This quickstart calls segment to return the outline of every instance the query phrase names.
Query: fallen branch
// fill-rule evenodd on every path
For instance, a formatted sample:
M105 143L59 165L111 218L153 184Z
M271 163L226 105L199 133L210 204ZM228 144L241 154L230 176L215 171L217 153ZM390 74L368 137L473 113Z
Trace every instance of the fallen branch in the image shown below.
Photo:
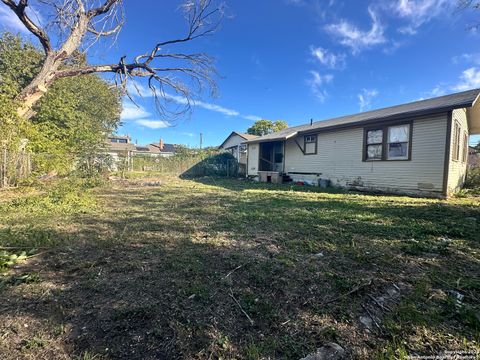
M368 315L372 320L373 322L377 327L380 331L381 333L382 331L382 330L380 326L373 315L371 313L368 309L367 307L362 304L361 303L362 308L366 311Z
M242 307L241 305L235 297L233 293L231 287L230 290L230 296L238 306L242 312L247 318L253 327L254 323L254 322L251 318Z
M368 297L369 296L373 302L381 308L386 311L392 311L392 309L388 306L381 303L371 295L369 293Z
M238 266L232 270L221 279L225 279L227 278L236 271L248 264L248 262L244 264Z
M23 246L0 246L0 250L26 250L24 249L33 250L46 249L50 249L50 247L41 247Z
M372 279L369 280L369 281L356 287L348 292L344 294L342 294L336 297L329 300L323 302L321 305L326 305L335 302L339 300L355 293L372 284ZM304 305L308 304L312 299L310 299L306 301L302 304Z

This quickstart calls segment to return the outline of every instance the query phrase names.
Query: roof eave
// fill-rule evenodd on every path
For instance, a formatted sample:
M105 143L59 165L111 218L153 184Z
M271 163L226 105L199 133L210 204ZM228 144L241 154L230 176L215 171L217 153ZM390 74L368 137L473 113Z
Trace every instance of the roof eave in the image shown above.
M361 120L345 124L341 124L335 125L319 128L303 130L298 132L298 135L307 134L311 133L341 129L360 126L372 124L380 122L393 120L408 119L413 117L424 116L434 114L445 113L452 110L460 108L471 107L473 103L472 101L464 103L449 106L426 110L408 112L396 114L390 116L378 117L365 120Z
M243 142L248 144L250 143L254 143L278 141L284 141L297 135L298 133L299 132L294 132L284 136L271 138L263 139L260 137L256 139L255 139L250 140Z

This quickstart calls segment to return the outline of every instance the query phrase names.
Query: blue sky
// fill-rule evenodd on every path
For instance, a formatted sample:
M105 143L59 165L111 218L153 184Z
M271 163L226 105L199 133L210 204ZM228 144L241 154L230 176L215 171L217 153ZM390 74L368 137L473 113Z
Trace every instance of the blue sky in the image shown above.
M216 58L218 93L215 98L205 94L196 104L191 115L175 120L163 118L156 112L152 98L146 90L143 97L134 95L139 108L126 99L122 116L123 124L118 133L128 133L140 143L155 142L161 137L167 142L198 146L199 133L203 133L204 145L219 145L232 130L244 131L258 118L287 121L290 126L306 123L311 119L320 120L464 90L480 86L480 34L470 29L477 19L480 23L480 12L458 11L453 0L365 0L357 1L325 0L231 0L226 2L226 15L221 28L215 35L188 44L183 50L193 52L205 52ZM143 1L141 8L135 1L125 0L126 23L116 43L111 48L99 47L93 48L89 56L92 63L115 62L123 55L132 56L149 51L156 42L185 34L185 24L176 1ZM11 29L22 30L17 22L11 18L4 7L0 7L0 24ZM140 81L137 85L142 89L146 85ZM472 137L471 143L478 141L480 137Z

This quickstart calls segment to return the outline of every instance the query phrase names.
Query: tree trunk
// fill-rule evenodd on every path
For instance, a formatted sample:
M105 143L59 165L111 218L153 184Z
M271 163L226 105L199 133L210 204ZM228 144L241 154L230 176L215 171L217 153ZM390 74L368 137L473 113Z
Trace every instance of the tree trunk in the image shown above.
M18 115L27 119L30 119L35 113L33 109L34 105L38 102L47 91L55 77L55 73L62 62L55 59L57 54L49 54L46 58L41 70L33 80L19 94L16 99L20 104L17 110Z
M56 78L60 67L65 59L72 55L73 52L79 48L82 38L87 31L88 19L83 15L78 21L72 31L68 39L58 51L48 51L45 60L40 71L34 79L19 94L16 99L21 104L17 110L18 115L29 120L35 113L33 109L35 105L42 97Z

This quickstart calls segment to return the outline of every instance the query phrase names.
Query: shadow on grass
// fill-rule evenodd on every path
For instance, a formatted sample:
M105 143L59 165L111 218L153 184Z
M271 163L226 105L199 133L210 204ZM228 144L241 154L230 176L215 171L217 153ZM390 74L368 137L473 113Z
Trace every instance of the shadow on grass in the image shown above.
M446 299L430 297L438 290L450 291L459 277L469 286L465 291L478 298L480 289L475 280L478 275L478 225L480 214L479 207L418 199L403 203L401 198L299 191L293 192L274 186L265 191L253 184L230 180L206 184L190 182L171 187L118 189L107 191L104 195L113 201L104 215L83 215L72 230L35 225L59 241L59 249L39 256L21 271L39 273L38 282L5 287L0 295L3 319L32 322L29 327L10 330L5 320L0 329L9 334L0 344L0 355L7 359L30 353L40 357L58 348L70 355L99 354L107 358L150 359L167 358L299 358L326 342L334 341L345 347L351 356L370 358L374 352L380 353L390 341L408 340L418 326L432 336L421 345L410 344L412 352L419 345L423 351L445 348L445 334L455 334L448 345L462 344L464 338L478 341L478 331L459 315ZM415 290L406 292L404 301L388 315L383 334L366 333L358 321L365 301L384 292L386 287L402 283ZM342 297L371 278L374 284L361 291ZM0 232L0 238L5 245L14 230L4 227ZM40 339L41 346L25 347L32 338ZM22 241L28 243L33 233L27 233ZM253 319L253 326L242 310Z

